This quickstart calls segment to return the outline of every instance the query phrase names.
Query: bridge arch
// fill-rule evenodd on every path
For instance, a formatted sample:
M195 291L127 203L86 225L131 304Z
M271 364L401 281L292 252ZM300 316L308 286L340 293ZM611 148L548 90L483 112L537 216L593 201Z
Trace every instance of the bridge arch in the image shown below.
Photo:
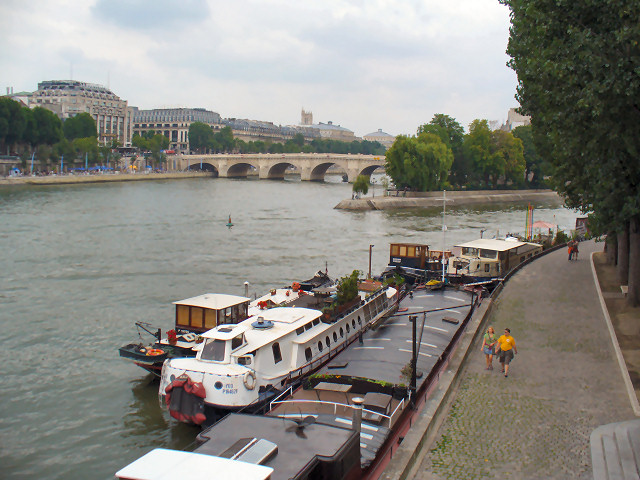
M320 182L324 181L326 172L331 166L336 165L342 168L342 166L336 163L332 162L325 162L314 166L308 174L307 180L312 181Z
M191 164L186 169L190 171L195 171L212 172L214 177L219 177L219 171L217 167L208 162L198 163L200 162Z
M371 165L364 168L360 171L359 175L363 175L368 177L370 178L371 176L376 170L381 169L380 173L384 173L385 169L383 164L381 165Z
M260 173L260 179L272 179L283 180L286 172L289 167L296 167L296 165L290 162L282 161L283 162L278 162L268 166L266 165L261 168Z
M251 170L257 169L256 167L249 163L243 162L234 163L230 165L226 172L226 177L231 178L246 178Z

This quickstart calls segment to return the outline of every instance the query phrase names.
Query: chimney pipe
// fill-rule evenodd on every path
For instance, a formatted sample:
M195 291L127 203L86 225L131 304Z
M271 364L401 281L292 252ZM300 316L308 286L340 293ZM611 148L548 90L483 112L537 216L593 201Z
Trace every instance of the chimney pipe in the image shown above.
M355 397L351 399L354 406L352 425L352 429L358 432L362 431L361 430L361 424L363 407L364 399L361 397Z
M245 292L245 297L249 298L249 282L247 281L244 282Z

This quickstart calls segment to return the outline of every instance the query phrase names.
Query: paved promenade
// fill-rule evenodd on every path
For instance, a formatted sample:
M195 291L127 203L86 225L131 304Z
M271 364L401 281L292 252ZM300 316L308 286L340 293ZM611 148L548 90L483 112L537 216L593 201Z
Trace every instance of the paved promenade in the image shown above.
M507 326L516 340L518 351L506 379L494 361L494 371L488 371L477 340L464 364L458 389L454 396L450 410L429 450L425 451L415 470L415 480L468 479L545 479L592 479L589 435L599 425L635 418L607 328L594 283L589 257L592 251L602 251L603 243L581 242L579 261L569 262L564 248L537 260L516 273L506 284L484 326L493 325L499 336Z

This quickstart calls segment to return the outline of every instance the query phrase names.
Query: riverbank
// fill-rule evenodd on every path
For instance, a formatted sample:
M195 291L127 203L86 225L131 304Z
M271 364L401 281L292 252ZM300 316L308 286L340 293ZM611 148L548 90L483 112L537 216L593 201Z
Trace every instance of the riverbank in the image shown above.
M0 178L0 187L4 186L21 185L62 185L67 184L100 183L132 181L146 181L176 179L197 178L203 178L212 176L210 172L172 172L168 173L138 173L106 174L84 175L60 175L14 177Z
M531 202L552 201L562 205L562 200L558 194L551 190L498 190L494 191L446 191L447 208L463 205L494 203ZM406 196L393 196L369 197L357 199L345 199L333 208L337 209L359 211L416 208L442 207L442 192L407 192ZM401 195L405 192L398 192Z

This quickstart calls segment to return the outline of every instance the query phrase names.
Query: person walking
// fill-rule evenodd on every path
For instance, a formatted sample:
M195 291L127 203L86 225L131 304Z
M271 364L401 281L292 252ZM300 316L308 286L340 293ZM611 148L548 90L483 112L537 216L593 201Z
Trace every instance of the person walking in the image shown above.
M498 338L496 349L496 354L499 354L499 358L505 378L508 377L509 365L517 351L515 339L511 336L509 328L505 328L503 335Z
M495 348L497 341L495 333L493 327L489 326L486 332L483 337L483 343L481 349L485 355L486 361L486 370L493 370L492 361Z

